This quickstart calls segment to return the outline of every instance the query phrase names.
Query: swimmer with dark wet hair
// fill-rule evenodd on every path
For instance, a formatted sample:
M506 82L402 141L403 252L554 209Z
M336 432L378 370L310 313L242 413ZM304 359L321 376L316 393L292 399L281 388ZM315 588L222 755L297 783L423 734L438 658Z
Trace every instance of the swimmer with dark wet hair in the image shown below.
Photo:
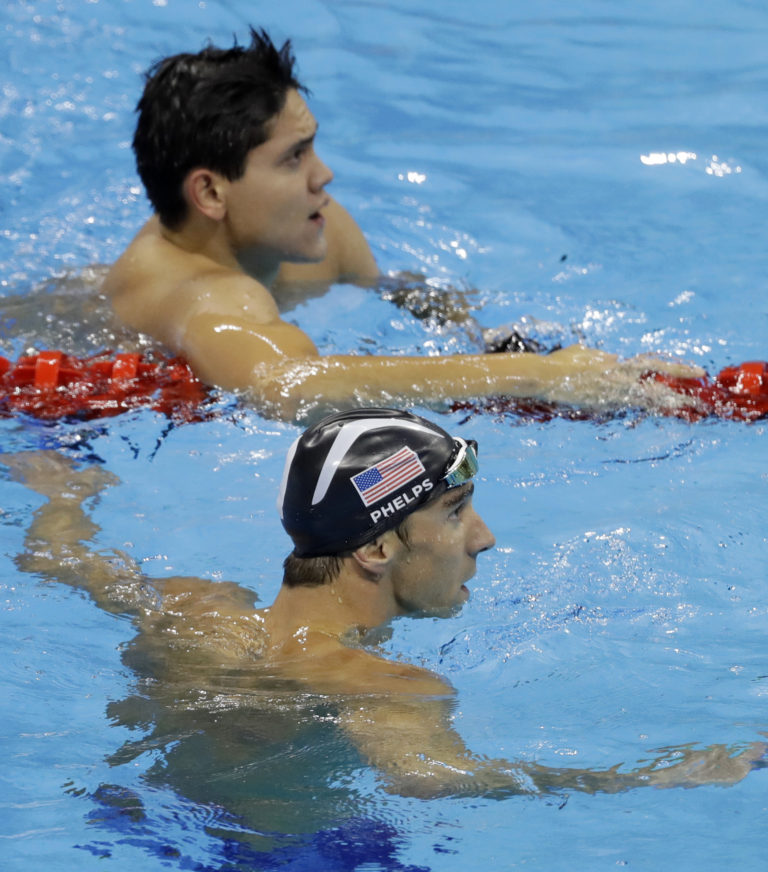
M316 152L317 124L295 72L290 42L277 48L266 32L252 29L250 45L220 49L210 45L196 54L185 53L162 59L151 68L139 103L134 145L137 167L156 212L107 274L103 287L120 319L185 358L203 381L225 388L249 390L263 411L286 419L301 417L310 410L402 402L439 403L500 396L529 397L576 405L653 407L662 393L671 405L684 403L680 395L655 382L640 382L637 376L650 369L677 375L700 375L693 368L643 357L621 362L615 355L577 345L542 356L513 350L495 354L395 357L342 354L322 356L302 328L281 318L273 292L278 286L346 280L366 284L379 277L374 257L356 221L325 191L334 176Z
M738 750L721 745L699 750L685 747L632 771L552 768L530 762L514 762L477 756L467 749L451 722L454 691L442 677L421 667L382 656L375 646L382 629L399 616L449 615L465 605L478 556L494 546L494 537L474 508L473 495L479 464L477 446L414 414L391 409L373 409L334 414L307 430L289 450L278 501L282 522L294 545L285 563L283 583L271 608L255 609L252 591L231 583L189 578L148 579L132 557L88 547L98 528L84 514L82 503L116 480L96 465L80 470L55 451L0 457L15 479L48 497L29 529L19 567L38 576L84 588L106 610L133 617L140 634L125 651L148 673L154 694L179 710L207 699L220 710L222 695L243 691L224 708L264 707L265 695L280 687L297 695L319 694L335 708L334 725L341 727L394 791L417 796L484 795L500 798L512 794L567 790L615 792L641 786L668 787L737 782L757 764L765 749L759 742ZM243 747L235 756L242 762L249 752Z

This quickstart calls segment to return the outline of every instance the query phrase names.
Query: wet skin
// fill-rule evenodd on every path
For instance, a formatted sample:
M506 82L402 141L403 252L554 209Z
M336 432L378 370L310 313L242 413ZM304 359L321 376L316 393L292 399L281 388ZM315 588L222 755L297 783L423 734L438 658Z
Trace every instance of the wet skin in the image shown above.
M269 138L249 153L244 175L227 186L227 212L226 221L233 250L245 259L257 249L259 260L267 261L319 262L326 256L328 246L324 232L325 220L323 213L330 200L324 188L333 180L333 173L319 158L314 149L317 124L305 101L296 90L287 93L285 106L272 123Z
M493 547L496 540L472 504L474 485L469 483L446 491L443 495L409 517L407 527L407 543L393 568L393 592L401 614L420 612L430 614L444 614L461 606L470 596L465 583L476 573L476 559L478 554Z

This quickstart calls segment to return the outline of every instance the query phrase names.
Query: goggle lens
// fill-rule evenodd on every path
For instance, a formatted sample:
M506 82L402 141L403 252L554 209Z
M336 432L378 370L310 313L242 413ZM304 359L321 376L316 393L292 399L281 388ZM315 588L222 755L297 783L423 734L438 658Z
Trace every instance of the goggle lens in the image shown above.
M473 440L468 441L456 436L455 441L458 448L457 454L443 478L449 488L457 487L473 478L480 468L477 455L477 443Z

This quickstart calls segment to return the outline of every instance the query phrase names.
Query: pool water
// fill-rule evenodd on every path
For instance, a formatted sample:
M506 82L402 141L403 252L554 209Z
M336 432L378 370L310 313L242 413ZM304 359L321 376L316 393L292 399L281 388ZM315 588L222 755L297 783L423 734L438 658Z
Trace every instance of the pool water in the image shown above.
M768 9L748 0L723 4L543 0L537 4L419 0L286 0L260 20L277 38L292 37L322 131L317 149L337 173L332 192L359 218L384 273L412 270L434 288L461 288L483 326L513 323L554 342L580 340L626 356L651 350L710 369L768 356L763 227L768 191L764 65ZM14 561L40 498L4 475L0 532L2 575L3 746L0 841L2 869L389 870L542 869L764 869L768 775L760 768L736 785L590 795L570 792L539 798L418 800L391 795L335 729L321 698L261 700L234 687L214 705L173 712L169 692L130 664L134 630L128 618L103 612L84 594L19 571ZM599 422L445 414L444 426L480 442L482 469L475 503L497 536L497 548L481 557L469 604L454 619L397 620L383 649L446 675L457 689L456 728L475 752L556 766L631 768L667 749L754 742L766 732L768 689L766 658L766 425L711 420L693 423L630 412ZM254 5L242 2L32 0L6 3L0 15L0 203L0 353L13 358L32 345L81 351L136 341L111 323L97 294L100 265L114 261L148 213L129 148L141 72L158 56L244 35ZM238 398L222 393L212 419L178 427L149 410L89 424L0 419L3 452L53 446L84 464L101 463L121 480L90 505L100 548L123 548L152 576L191 575L236 581L268 603L276 593L287 543L274 508L283 457L298 428L266 419ZM469 332L418 319L379 294L339 285L287 311L325 351L436 353L472 348Z

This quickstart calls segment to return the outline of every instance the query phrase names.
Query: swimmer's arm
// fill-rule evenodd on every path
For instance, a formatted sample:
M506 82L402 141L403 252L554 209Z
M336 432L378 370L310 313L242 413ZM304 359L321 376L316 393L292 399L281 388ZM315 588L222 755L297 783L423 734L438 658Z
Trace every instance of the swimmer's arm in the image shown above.
M375 282L380 285L382 296L414 314L417 318L428 318L441 324L456 323L474 330L480 336L481 329L471 313L473 308L465 291L452 288L431 288L426 285L426 276L405 272L383 279L369 245L356 221L338 202L332 199L325 211L326 222L325 233L328 244L328 253L322 262L316 264L282 263L276 282L277 292L284 286L307 284L330 284L337 281L352 282L363 285Z
M172 632L176 640L186 637L201 647L204 641L218 645L217 657L232 656L235 663L242 662L242 639L253 635L252 620L256 595L234 583L193 577L173 577L149 580L142 572L138 563L126 553L115 550L102 551L96 547L95 538L100 529L85 512L84 503L98 497L105 488L118 483L119 479L96 464L79 470L70 459L55 451L41 450L0 456L0 462L8 468L12 478L48 499L36 512L25 538L25 550L15 558L19 569L46 580L65 584L87 591L98 606L107 611L133 615L144 630L153 630L158 621L162 622L161 632Z
M511 795L553 793L563 791L616 793L640 787L691 787L707 784L731 785L745 777L765 751L764 743L754 743L742 749L718 745L699 750L688 748L668 750L644 765L629 771L620 771L619 765L607 770L549 767L528 761L510 761L480 756L470 752L450 722L453 701L447 697L430 699L411 695L358 698L342 709L342 724L361 751L380 772L393 792L425 798L441 796L483 796L500 799Z
M453 700L447 696L436 698L403 693L386 696L373 695L350 697L339 713L340 723L361 753L380 774L388 789L398 794L423 798L488 795L500 790L506 795L534 792L522 774L505 771L491 761L472 754L450 722Z
M354 403L364 405L388 405L411 404L441 405L448 401L469 401L500 396L537 399L591 408L612 408L629 405L644 408L653 408L664 403L677 406L688 399L657 383L642 382L639 377L649 369L691 375L691 368L643 357L621 362L616 355L580 346L572 346L545 356L524 353L476 354L430 357L399 357L338 355L279 359L255 365L250 378L250 387L257 399L280 417L292 418L300 415L309 407L326 405L332 408Z
M332 199L325 211L326 222L325 233L328 244L328 253L322 262L314 264L283 263L278 274L277 285L312 283L353 282L364 285L382 278L369 245L356 221L338 202ZM459 289L431 288L427 286L425 276L405 272L381 281L383 296L418 317L433 319L441 324L454 323L470 326L480 333L480 328L471 314L472 308L467 293Z
M478 307L472 300L475 290L450 287L429 287L426 275L408 272L399 272L393 276L382 279L376 284L383 298L408 311L417 318L441 325L456 324L481 341L483 329L473 314Z
M341 647L336 643L317 637L313 640L312 657L283 658L281 672L310 687L313 692L331 695L337 701L339 724L369 763L378 770L391 790L406 795L429 797L444 795L484 793L488 787L486 783L478 790L475 774L482 761L470 754L449 720L455 692L441 677L427 670L408 664L379 657L363 649ZM510 787L510 778L504 777L503 784Z
M97 604L108 612L134 611L137 601L137 588L143 577L137 564L129 555L116 551L106 553L96 550L93 540L99 529L83 508L83 503L97 497L107 487L119 480L97 464L78 471L71 461L55 451L41 450L0 456L0 463L8 467L12 479L49 498L35 513L25 538L25 550L16 557L16 564L21 571L35 574L48 581L54 581L87 590Z
M650 367L676 374L691 374L691 368L643 357L621 362L616 355L575 345L545 356L521 353L473 354L435 357L340 355L320 356L312 341L300 328L280 319L276 311L263 320L248 317L233 307L227 312L198 311L188 318L176 346L202 380L229 389L249 389L264 408L279 417L294 418L309 406L339 407L353 403L386 405L416 402L431 404L498 396L531 397L577 405L628 404L628 392L639 406L652 400L644 395L665 390L662 385L638 382L639 375Z

